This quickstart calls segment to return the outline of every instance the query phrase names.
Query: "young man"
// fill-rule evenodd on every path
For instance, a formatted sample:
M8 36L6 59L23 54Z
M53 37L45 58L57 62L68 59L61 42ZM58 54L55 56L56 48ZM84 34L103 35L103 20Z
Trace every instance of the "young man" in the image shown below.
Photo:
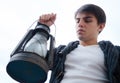
M120 47L118 46L114 46L111 42L107 41L104 41L98 42L98 36L103 29L104 29L106 21L106 16L103 10L103 9L96 5L92 4L88 4L84 5L77 10L75 14L76 26L76 31L79 41L77 41L73 42L66 47L67 46L61 46L62 51L61 49L60 51L60 47L56 48L54 60L54 65L52 69L51 80L50 78L50 83L120 83ZM56 14L52 14L54 13L50 14L45 14L40 16L38 25L39 24L44 24L48 26L49 27L53 24L56 19ZM69 50L69 52L67 53L65 52Z

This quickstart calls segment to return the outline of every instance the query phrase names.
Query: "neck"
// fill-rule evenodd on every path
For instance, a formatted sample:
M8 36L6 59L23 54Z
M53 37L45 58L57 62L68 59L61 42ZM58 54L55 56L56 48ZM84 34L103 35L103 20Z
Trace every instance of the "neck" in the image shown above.
M97 43L98 45L97 40L93 40L95 41L80 41L80 44L84 46L93 45L97 45Z

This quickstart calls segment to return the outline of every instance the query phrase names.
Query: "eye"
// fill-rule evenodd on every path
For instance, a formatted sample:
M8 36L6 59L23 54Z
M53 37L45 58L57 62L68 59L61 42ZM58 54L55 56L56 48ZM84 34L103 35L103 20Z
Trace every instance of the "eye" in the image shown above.
M77 18L75 19L76 23L79 23L80 19L81 18Z
M92 19L88 18L87 18L83 20L87 23L93 22L92 21Z
M92 21L93 17L91 16L86 16L84 19L85 22L88 23L92 22L93 20Z

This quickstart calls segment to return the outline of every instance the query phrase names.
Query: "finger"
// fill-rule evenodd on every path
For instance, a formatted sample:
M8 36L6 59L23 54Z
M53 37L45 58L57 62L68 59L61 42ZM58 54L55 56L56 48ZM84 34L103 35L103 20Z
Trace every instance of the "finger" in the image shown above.
M49 15L51 14L46 14L43 19L47 21L49 20L51 16Z
M51 21L54 22L56 18L56 14L52 13L50 14L44 14L39 17L39 22L41 22L42 23Z
M56 14L53 14L52 12L51 16L51 20L54 22L56 18Z

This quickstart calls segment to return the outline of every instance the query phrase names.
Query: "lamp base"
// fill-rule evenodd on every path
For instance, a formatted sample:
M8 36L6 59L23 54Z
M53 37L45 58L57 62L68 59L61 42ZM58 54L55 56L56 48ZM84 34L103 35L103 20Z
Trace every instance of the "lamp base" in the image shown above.
M45 82L47 78L47 74L49 69L47 64L45 60L41 57L35 54L31 53L18 53L14 55L11 57L9 64L8 62L8 64L6 70L7 68L7 73L15 80L21 83L43 83Z

